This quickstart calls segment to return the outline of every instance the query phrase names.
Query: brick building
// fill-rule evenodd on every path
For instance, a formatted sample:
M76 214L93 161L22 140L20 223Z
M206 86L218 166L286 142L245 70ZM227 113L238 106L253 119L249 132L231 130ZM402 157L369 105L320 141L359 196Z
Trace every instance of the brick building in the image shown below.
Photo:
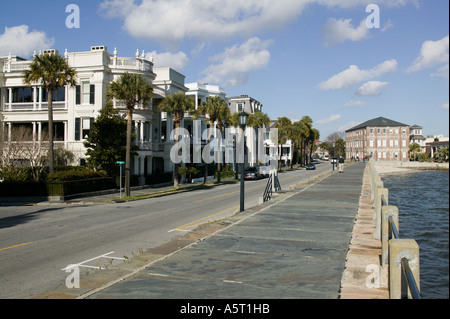
M345 132L346 142L346 154L347 160L353 159L360 159L370 157L378 161L409 161L410 125L405 124L382 117L373 119L369 120L350 129Z

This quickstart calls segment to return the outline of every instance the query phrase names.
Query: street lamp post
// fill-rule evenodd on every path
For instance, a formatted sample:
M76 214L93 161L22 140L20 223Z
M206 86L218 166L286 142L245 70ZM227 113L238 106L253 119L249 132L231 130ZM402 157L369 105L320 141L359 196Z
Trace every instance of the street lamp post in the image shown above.
M241 164L241 171L240 192L240 212L244 211L244 191L245 193L244 184L244 177L245 157L245 146L246 148L245 141L245 130L247 123L249 115L245 112L241 112L239 115L239 122L242 129L242 137L244 140L244 152L243 156L244 160Z
M335 143L333 143L333 158L332 158L333 172L335 169L335 158L337 159L335 156Z

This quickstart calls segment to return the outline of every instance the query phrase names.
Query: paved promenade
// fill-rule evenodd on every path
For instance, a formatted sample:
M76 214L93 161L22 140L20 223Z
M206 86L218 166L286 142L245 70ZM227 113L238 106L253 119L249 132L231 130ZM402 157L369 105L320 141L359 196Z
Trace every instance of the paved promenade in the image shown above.
M365 164L357 163L345 168L342 174L336 171L324 179L300 189L280 195L277 199L253 208L215 224L211 224L187 234L177 241L149 251L139 259L130 262L130 268L135 267L139 260L144 266L125 279L88 293L84 297L97 299L106 298L209 299L234 298L275 299L285 298L294 299L334 299L339 297L340 285L345 266L346 258L360 199ZM120 271L127 273L127 262L124 262Z

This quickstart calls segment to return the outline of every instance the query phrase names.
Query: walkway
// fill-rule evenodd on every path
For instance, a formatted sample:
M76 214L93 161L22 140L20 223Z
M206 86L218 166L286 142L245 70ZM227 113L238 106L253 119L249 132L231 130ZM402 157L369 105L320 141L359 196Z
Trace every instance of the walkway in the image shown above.
M139 298L178 299L227 298L258 299L265 298L278 299L282 298L303 299L334 299L339 297L340 286L355 219L357 214L365 164L357 163L346 168L343 174L335 172L328 177L306 188L282 195L280 199L253 208L222 222L222 229L203 240L189 243L187 237L184 249L173 248L171 253L137 272L128 278L90 295L89 298ZM169 250L163 248L150 251L156 257L165 255Z

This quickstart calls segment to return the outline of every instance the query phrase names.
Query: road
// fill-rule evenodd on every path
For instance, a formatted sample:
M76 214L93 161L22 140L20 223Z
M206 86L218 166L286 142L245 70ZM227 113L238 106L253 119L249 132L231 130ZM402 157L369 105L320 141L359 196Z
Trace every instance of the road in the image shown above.
M129 258L147 249L156 247L181 236L205 222L220 219L239 212L239 182L185 193L124 203L114 203L78 206L65 204L42 206L0 206L0 298L30 298L64 284L68 274L63 269L72 264L83 264L88 266L79 268L84 272L95 271L95 267L106 267L110 263L122 262L119 258ZM292 185L300 184L313 176L332 170L329 162L318 163L316 171L300 170L282 173L278 176L283 189L288 189ZM258 205L268 179L255 181L245 181L245 208ZM105 258L95 258L106 254Z

